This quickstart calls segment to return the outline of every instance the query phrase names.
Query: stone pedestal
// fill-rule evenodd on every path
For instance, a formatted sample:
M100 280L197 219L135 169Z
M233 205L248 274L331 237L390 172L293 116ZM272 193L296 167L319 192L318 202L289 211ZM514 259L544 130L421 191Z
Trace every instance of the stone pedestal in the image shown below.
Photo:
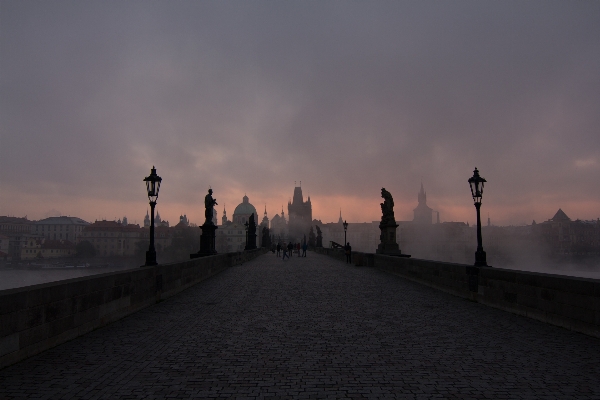
M381 225L380 223L379 227L381 232L380 237L380 243L376 251L377 254L391 255L398 256L406 257L410 257L410 255L402 254L396 239L396 230L399 225L394 223L395 224Z
M212 223L206 223L200 227L202 231L200 239L200 249L198 253L191 254L190 257L192 259L200 257L213 255L217 254L215 247L215 238L216 236L215 232L218 227Z
M253 250L257 248L256 241L256 235L257 234L248 232L247 244L244 249L245 250Z

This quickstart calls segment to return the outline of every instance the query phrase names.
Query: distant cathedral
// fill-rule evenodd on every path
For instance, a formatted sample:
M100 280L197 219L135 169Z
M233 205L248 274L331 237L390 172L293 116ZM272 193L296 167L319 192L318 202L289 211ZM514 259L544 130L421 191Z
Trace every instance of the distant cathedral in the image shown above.
M256 209L249 201L248 196L244 195L242 202L235 209L233 215L233 223L236 223L242 225L249 221L250 215L254 214L254 219L258 224L258 217Z
M281 215L276 214L272 219L270 223L270 230L275 239L279 241L282 240L287 240L288 234L288 227L283 208L282 205Z
M155 226L158 227L169 227L169 222L165 220L165 221L162 220L159 213L157 211L155 218ZM144 218L144 228L149 228L151 224L151 220L148 211L145 217Z
M308 236L309 231L312 221L312 207L310 197L308 197L306 203L303 199L302 188L299 186L294 188L294 193L292 201L288 203L288 216L289 220L288 227L290 240L295 240L299 241L303 239L304 235Z
M413 210L414 214L413 222L420 224L432 224L432 216L433 210L427 206L426 201L426 193L424 190L423 184L421 182L421 188L418 194L418 206ZM439 220L439 213L438 218Z
M269 219L267 215L266 205L265 203L265 208L263 218L260 224L261 230L262 233L262 228L269 228Z
M246 228L245 224L248 223L250 216L254 215L255 221L258 221L256 208L249 202L248 196L244 195L241 203L235 208L231 221L227 219L227 213L224 205L221 220L222 224L216 232L216 248L218 253L225 253L239 251L243 251L246 244Z

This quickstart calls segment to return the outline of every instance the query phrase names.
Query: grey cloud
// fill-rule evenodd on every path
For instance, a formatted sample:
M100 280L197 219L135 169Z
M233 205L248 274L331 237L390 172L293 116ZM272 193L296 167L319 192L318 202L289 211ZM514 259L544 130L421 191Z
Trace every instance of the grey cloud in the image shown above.
M11 172L2 178L5 183L35 191L35 180L56 183L62 190L104 197L107 187L118 187L118 197L125 202L137 196L137 182L154 161L161 166L179 200L191 201L209 181L233 188L249 185L271 197L301 178L312 185L312 197L336 195L378 197L379 187L396 188L396 197L411 199L422 178L433 196L464 202L466 181L475 165L489 181L494 205L527 204L542 192L563 200L573 193L598 205L600 189L592 184L600 179L599 123L600 85L600 6L596 3L466 2L424 2L219 2L115 2L73 3L2 2L2 96L2 167Z

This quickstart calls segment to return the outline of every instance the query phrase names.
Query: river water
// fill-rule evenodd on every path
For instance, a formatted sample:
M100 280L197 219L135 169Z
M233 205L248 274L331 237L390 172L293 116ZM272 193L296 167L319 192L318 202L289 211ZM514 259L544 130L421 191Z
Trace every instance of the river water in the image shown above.
M101 266L84 267L70 266L57 266L47 265L43 267L28 268L23 266L12 267L9 265L0 265L0 290L27 286L56 281L117 271L123 271L140 267L131 261L125 264L109 264ZM502 266L502 268L569 276L587 278L600 279L600 265L559 264L550 267L546 265L543 267L532 264L526 264L517 266Z
M72 266L68 268L64 267L54 267L50 266L43 268L27 269L29 268L20 268L0 267L0 290L27 286L50 282L59 281L74 278L100 274L109 272L122 271L138 267L129 265L109 265L100 267L80 267Z

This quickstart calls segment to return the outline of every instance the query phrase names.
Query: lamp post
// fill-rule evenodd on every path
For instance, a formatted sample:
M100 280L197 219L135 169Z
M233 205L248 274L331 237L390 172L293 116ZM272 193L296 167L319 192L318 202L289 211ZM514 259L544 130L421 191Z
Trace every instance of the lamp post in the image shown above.
M347 242L347 240L345 239L347 239L346 235L348 226L348 224L345 220L343 224L344 230L344 238L345 238L344 242L344 246L346 246Z
M475 168L473 176L468 180L477 214L477 241L478 243L475 255L475 267L487 266L486 258L486 254L483 250L482 244L481 225L480 211L482 196L484 185L487 181L479 175L479 170Z
M154 244L154 210L157 200L160 186L162 178L157 175L154 165L151 170L151 174L143 180L146 184L147 192L151 209L150 241L149 249L146 253L146 261L145 266L152 266L157 265L156 258L156 252Z
M245 246L244 250L247 250L248 246L248 233L249 223L247 222L244 223L246 236Z

